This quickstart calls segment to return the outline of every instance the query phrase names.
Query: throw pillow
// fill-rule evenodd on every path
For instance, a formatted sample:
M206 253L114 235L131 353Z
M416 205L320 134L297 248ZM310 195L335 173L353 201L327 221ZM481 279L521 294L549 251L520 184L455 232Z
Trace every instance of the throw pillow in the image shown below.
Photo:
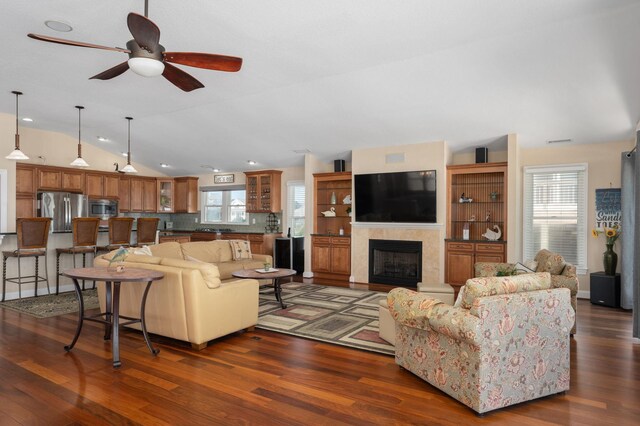
M230 245L232 250L233 260L252 259L251 249L249 241L243 240L229 240Z
M144 245L144 246L136 248L132 248L131 251L132 254L139 255L144 255L151 256L153 255L150 248L146 245Z

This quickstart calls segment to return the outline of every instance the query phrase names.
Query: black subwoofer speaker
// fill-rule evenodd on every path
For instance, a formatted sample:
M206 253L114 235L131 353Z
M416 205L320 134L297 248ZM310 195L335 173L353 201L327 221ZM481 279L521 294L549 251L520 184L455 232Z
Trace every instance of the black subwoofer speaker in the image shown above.
M334 172L344 172L345 170L345 160L334 160Z
M485 146L481 148L476 148L476 163L487 163L488 161L488 150Z

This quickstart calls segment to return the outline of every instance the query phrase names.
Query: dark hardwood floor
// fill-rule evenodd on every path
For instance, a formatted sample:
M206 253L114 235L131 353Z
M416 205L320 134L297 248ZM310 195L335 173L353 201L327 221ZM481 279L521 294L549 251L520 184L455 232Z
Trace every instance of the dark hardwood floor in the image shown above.
M588 301L579 300L578 332L572 340L571 390L564 395L552 396L489 413L482 417L395 364L393 357L331 345L261 330L236 334L211 342L207 348L197 353L186 344L157 337L152 338L162 352L155 358L150 355L139 332L125 330L121 335L122 368L112 369L110 343L103 340L103 330L99 324L86 322L76 347L68 354L63 349L73 335L76 325L75 314L38 320L0 307L0 425L144 424L175 425L250 424L255 425L390 424L498 424L521 425L554 424L569 425L639 424L640 420L640 344L631 338L631 312L591 305ZM386 290L387 286L375 286L375 290Z

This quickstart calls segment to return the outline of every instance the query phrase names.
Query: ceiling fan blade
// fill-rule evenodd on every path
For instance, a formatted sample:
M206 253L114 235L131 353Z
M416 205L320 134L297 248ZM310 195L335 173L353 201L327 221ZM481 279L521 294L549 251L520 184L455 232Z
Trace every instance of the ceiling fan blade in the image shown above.
M189 92L196 89L204 87L204 85L196 79L187 73L176 67L170 64L165 62L165 68L162 75L173 84L184 91Z
M128 14L127 22L129 29L135 40L141 48L151 53L157 50L159 43L160 31L156 24L144 16L132 12Z
M111 47L81 42L63 39L36 34L30 33L27 36L37 40L72 46L93 48L112 51L116 51L126 53L130 53L129 49L125 49L116 47Z
M120 75L129 69L128 61L126 61L117 65L90 78L91 79L95 79L106 80L111 79Z
M233 72L239 71L242 65L242 58L214 54L190 52L165 52L164 55L165 61L176 63L193 67L222 71Z

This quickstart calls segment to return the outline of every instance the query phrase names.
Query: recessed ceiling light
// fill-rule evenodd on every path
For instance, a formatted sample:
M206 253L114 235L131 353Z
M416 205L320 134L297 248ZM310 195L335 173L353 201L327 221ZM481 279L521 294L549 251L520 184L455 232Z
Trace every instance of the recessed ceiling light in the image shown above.
M97 137L98 141L103 142L108 142L109 140L108 138L100 136Z
M161 163L160 166L163 168L168 168L169 166L169 165L165 163Z
M124 157L128 157L128 153L126 152L121 152L122 156Z
M220 169L216 168L214 168L211 170L215 173L220 172Z
M22 121L29 122L33 122L33 119L32 119L28 117L24 117L23 116Z
M47 20L46 22L45 20L45 25L49 28L55 31L62 32L68 32L72 31L73 28L68 24L64 22L52 20Z
M251 165L256 165L256 161L252 160L248 160L248 164Z

